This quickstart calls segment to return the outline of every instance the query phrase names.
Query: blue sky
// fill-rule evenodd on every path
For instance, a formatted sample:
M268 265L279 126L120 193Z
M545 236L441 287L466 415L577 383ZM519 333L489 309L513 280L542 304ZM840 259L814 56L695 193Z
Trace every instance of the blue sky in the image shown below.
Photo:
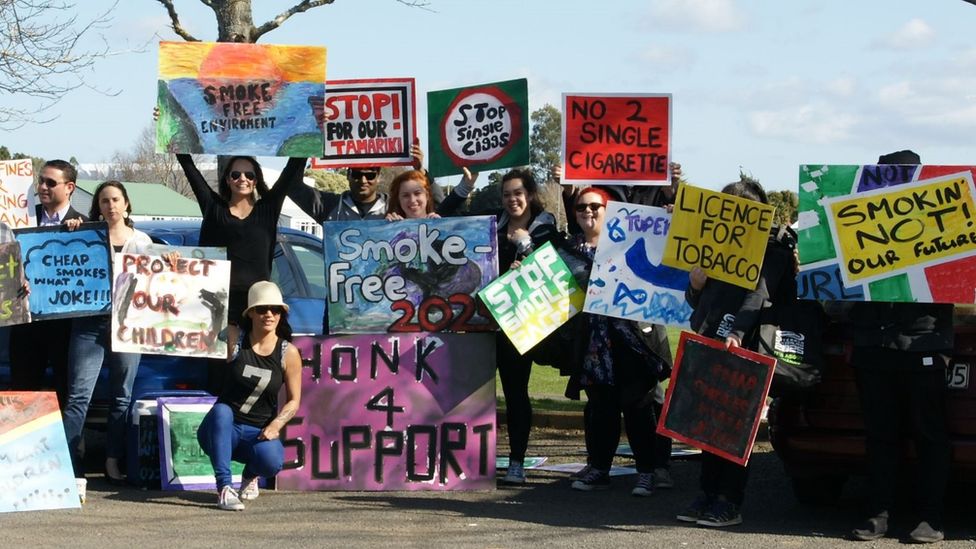
M548 103L559 106L561 92L673 93L673 152L691 182L714 189L737 177L740 166L771 189L795 188L800 163L874 163L879 154L912 147L927 164L973 164L976 160L972 147L976 121L976 49L970 38L976 19L976 7L960 0L607 0L603 2L568 0L430 0L428 9L412 8L391 0L336 0L335 4L298 14L260 40L265 43L325 45L328 49L328 78L413 76L417 79L420 136L426 136L426 91L525 77L529 80L530 110ZM52 109L58 120L3 133L0 142L12 150L50 158L75 156L82 162L108 161L116 150L126 150L149 123L155 99L157 64L155 41L175 39L162 6L156 0L121 0L105 36L118 54L101 62L88 77L89 84L120 92L110 97L81 87ZM217 28L212 12L197 0L175 0L185 27L200 39L214 40ZM255 1L255 23L261 24L298 0ZM86 13L112 5L109 0L83 0ZM152 39L142 54L130 50Z

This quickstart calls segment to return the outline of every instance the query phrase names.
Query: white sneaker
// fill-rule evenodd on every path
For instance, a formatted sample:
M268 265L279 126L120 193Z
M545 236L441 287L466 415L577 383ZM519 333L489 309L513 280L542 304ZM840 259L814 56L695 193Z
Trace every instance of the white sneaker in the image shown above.
M259 495L258 477L254 477L249 479L243 479L241 485L239 496L240 499L246 501L251 501L257 499Z
M236 511L242 511L246 508L241 501L236 491L229 485L223 487L219 494L218 507L223 510Z
M77 490L80 502L82 504L86 503L86 498L87 478L76 478L76 482Z
M506 475L502 480L503 483L508 484L523 484L526 482L526 478L524 468L523 461L519 460L511 460L508 467Z

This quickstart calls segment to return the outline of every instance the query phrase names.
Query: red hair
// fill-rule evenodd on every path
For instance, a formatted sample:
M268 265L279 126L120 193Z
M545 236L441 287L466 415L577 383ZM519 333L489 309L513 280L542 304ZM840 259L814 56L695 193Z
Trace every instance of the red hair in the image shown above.
M420 183L426 194L427 199L426 210L428 214L434 212L433 198L430 183L423 172L416 170L408 170L398 175L391 183L387 213L395 213L406 219L406 215L400 203L399 194L401 185L408 181L416 181Z
M577 196L574 204L578 204L580 199L584 194L591 193L597 194L601 197L603 205L606 206L607 204L612 198L609 193L602 189L596 187L587 187L581 190Z

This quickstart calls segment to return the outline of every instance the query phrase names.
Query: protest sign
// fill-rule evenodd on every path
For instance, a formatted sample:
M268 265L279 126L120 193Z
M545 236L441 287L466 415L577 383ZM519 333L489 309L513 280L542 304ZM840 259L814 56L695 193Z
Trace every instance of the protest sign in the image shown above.
M467 167L474 171L485 171L520 166L529 164L529 120L527 79L520 79L476 86L429 92L427 96L428 116L429 169L432 178L463 173L462 167Z
M805 165L800 167L799 218L798 239L802 284L797 287L799 296L834 295L843 300L967 303L976 303L976 191L974 180L976 167L962 166L878 165Z
M281 432L286 455L284 469L277 475L276 488L290 490L481 490L494 488L495 428L494 339L493 334L413 334L299 337L293 341L303 357L301 406Z
M709 277L752 290L758 283L766 247L773 221L774 206L684 184L680 186L677 194L662 263L688 272L696 266L702 268Z
M110 252L106 222L84 224L76 231L68 231L63 225L21 229L16 231L17 239L20 243L23 262L24 275L32 290L28 299L32 321L59 318L90 316L108 313L111 305L111 271Z
M671 214L662 208L610 201L606 206L605 229L601 232L586 293L584 312L632 320L688 328L692 310L684 295L689 282L689 273L662 264L665 243L671 222Z
M56 395L52 392L0 392L0 513L6 512L74 508L81 507Z
M669 185L670 181L671 94L567 94L562 95L562 182L568 184Z
M204 418L218 399L212 397L162 397L157 399L160 451L159 461L161 486L163 490L216 490L216 481L213 468L209 456L205 454L198 441L197 432ZM240 483L244 465L232 460L231 465L232 479L235 486Z
M749 460L775 367L776 359L737 347L726 350L723 342L688 332L682 332L664 405L656 432L745 466Z
M181 257L174 266L159 256L127 253L117 253L115 257L114 311L112 317L112 350L120 352L225 358L227 354L227 342L217 337L226 328L230 273L230 261Z
M364 79L327 81L325 99L320 107L313 103L317 110L321 108L325 134L325 154L320 158L313 159L311 167L315 169L324 169L353 166L408 166L412 164L410 148L417 136L415 94L415 83L413 78L385 79Z
M22 263L22 256L19 241L5 243L0 243L0 326L19 324L30 322L30 315L26 297L19 297L25 280Z
M321 47L199 42L161 42L159 54L158 105L160 113L156 128L157 152L299 157L320 156L324 151L321 125L314 115L312 101L322 101L325 89L326 49Z
M32 227L36 225L34 209L28 206L28 198L32 193L34 182L33 159L27 158L25 159L0 161L0 222L14 229L22 227Z
M568 267L551 243L547 243L522 260L520 268L509 270L482 290L479 295L502 330L520 353L524 354L576 314L582 309L585 295Z
M329 333L439 332L443 331L458 332L487 331L495 329L488 316L475 298L477 292L498 276L498 265L495 218L491 215L459 218L411 219L392 223L384 220L326 222L324 232Z

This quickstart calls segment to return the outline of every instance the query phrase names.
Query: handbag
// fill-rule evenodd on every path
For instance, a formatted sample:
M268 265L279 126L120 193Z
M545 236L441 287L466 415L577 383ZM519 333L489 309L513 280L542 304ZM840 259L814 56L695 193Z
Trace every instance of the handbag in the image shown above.
M791 302L775 304L762 310L760 314L760 322L754 350L762 354L776 358L776 363L770 393L774 397L805 392L811 389L820 382L823 368L822 341L825 315L822 305L817 301L795 300Z

